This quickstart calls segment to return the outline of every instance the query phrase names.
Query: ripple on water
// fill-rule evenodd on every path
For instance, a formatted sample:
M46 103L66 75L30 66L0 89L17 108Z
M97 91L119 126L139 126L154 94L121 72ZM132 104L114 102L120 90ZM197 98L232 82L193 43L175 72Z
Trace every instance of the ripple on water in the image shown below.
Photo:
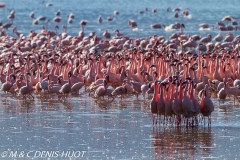
M212 157L199 157L202 159L219 159L221 157L216 157L210 156Z
M67 133L67 130L57 129L58 130L54 129L52 130L46 131L50 133L52 132L57 133Z
M23 134L25 132L20 131L18 132L11 132L9 133L19 134Z

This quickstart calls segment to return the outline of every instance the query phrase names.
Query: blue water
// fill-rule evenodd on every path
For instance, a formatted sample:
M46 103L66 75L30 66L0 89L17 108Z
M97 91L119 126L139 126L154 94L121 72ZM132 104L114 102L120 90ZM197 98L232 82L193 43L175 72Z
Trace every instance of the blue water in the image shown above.
M53 30L55 25L58 25L61 30L63 24L67 25L68 29L67 32L71 35L77 35L80 30L79 22L84 19L88 21L85 31L86 35L93 31L100 37L105 29L107 29L113 34L114 30L118 29L119 31L127 36L133 37L148 37L154 34L168 36L174 32L167 32L163 29L151 29L150 25L156 23L163 24L167 26L176 22L180 22L185 24L185 28L184 33L189 34L195 34L206 35L209 33L215 35L220 32L217 28L213 30L201 31L200 32L198 24L205 23L216 26L216 22L220 21L225 15L230 15L236 18L240 18L240 13L238 12L240 1L236 0L225 1L223 0L217 1L203 0L199 1L185 0L181 1L171 0L166 1L150 0L134 0L130 1L122 0L117 1L115 0L100 0L102 1L94 0L83 0L79 1L75 0L56 0L50 1L46 0L44 5L41 0L36 1L26 0L17 1L15 0L3 0L1 1L7 4L5 8L0 9L0 19L3 23L8 22L7 16L9 13L8 9L14 9L16 13L14 23L18 30L26 34L31 30L40 31L44 24L42 21L37 25L32 25L32 21L29 17L30 12L34 11L36 17L45 16L49 19L54 19L56 11L61 10L62 21L58 24L51 21L48 28ZM179 7L183 10L189 7L189 12L190 16L187 18L180 15L179 18L174 18L174 12L167 12L168 6L172 9ZM128 19L132 19L136 21L138 25L138 29L133 31L128 25ZM74 13L75 17L72 24L67 24L67 15L70 13ZM100 14L103 19L103 24L98 24L97 19ZM120 11L117 17L112 13L116 10ZM51 3L54 5L50 7L44 6L47 3ZM157 13L153 14L152 11L153 7L157 9ZM109 22L107 21L107 17L112 17L113 21ZM139 14L139 11L145 11L145 14ZM233 34L239 34L239 31L234 31ZM12 29L7 32L12 35ZM144 8L149 8L147 13Z
M125 97L123 102L118 98L114 101L110 103L106 101L96 103L96 100L91 97L81 89L81 96L70 96L67 101L57 100L57 97L52 96L47 98L42 98L38 95L35 95L35 101L28 100L24 101L19 96L6 96L0 91L0 137L1 141L0 152L0 159L26 159L30 158L41 159L70 159L69 155L66 156L66 152L81 152L81 158L79 154L75 155L75 159L147 159L239 159L240 155L239 150L239 137L240 127L239 118L240 114L239 103L233 105L232 100L227 100L224 105L219 105L218 101L213 98L215 109L212 115L212 124L209 128L201 124L197 128L152 127L152 119L149 107L149 100L144 101L141 95L138 102L135 96ZM207 23L216 26L216 22L221 20L224 16L229 15L236 17L240 17L239 9L240 1L236 0L224 1L207 0L201 1L184 0L180 1L134 0L131 1L123 0L116 1L112 0L59 0L47 1L44 3L52 3L53 7L45 7L42 1L22 0L2 0L0 1L6 3L6 7L0 9L0 19L3 23L8 22L7 16L10 9L14 9L16 13L13 26L17 26L18 30L26 34L31 30L39 32L44 24L43 22L38 25L33 25L29 17L29 12L34 11L36 17L45 16L52 19L56 10L61 10L61 17L63 18L60 24L50 22L49 28L53 29L55 25L61 26L67 22L67 15L74 12L75 16L72 24L68 24L68 34L75 36L79 33L80 27L79 22L84 19L88 21L85 31L87 35L93 31L100 37L106 28L112 33L116 29L127 36L133 37L148 37L154 34L168 36L176 31L167 32L163 29L154 30L150 28L150 24L157 23L165 24L166 26L176 22L181 22L185 24L185 28L184 33L205 35L210 34L214 35L220 32L218 29L210 30L199 30L198 23ZM173 17L174 13L165 11L169 6L172 9L176 7L189 8L190 18L181 17L177 18ZM132 30L126 22L130 19L135 20L138 24L138 30ZM53 155L44 157L44 151L57 152L59 156ZM100 14L103 18L103 24L98 24L97 19ZM141 15L137 12L144 11L147 6L148 12ZM106 17L113 17L113 22L107 22ZM157 7L157 13L153 14L151 10ZM13 35L11 27L7 32L9 35ZM119 10L119 15L115 16L113 12ZM23 157L19 156L21 152L25 153ZM233 31L234 34L239 34L239 31ZM17 155L12 154L17 151ZM28 152L30 157L26 157Z

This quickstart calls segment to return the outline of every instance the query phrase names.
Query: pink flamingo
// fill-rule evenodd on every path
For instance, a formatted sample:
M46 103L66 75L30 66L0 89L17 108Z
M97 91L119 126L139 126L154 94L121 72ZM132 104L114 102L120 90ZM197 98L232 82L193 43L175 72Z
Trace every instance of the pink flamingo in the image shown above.
M204 117L208 117L208 125L212 124L211 123L211 114L214 110L214 106L212 100L210 98L208 89L208 85L206 84L202 95L200 105L200 109L201 113L204 119L204 125L205 123L205 119Z
M95 91L95 92L94 96L100 98L98 97L103 97L104 100L104 97L107 93L107 82L108 81L104 80L103 85L98 87Z
M33 99L34 101L34 96L30 93L34 90L33 89L30 84L28 80L28 77L27 76L31 74L29 73L28 72L25 76L26 81L26 85L24 86L19 89L19 93L23 95L23 99L26 99L26 97L25 97L27 94L31 96Z
M158 114L158 107L157 109L158 104L157 106L159 99L159 95L158 97L159 89L158 83L159 82L155 81L154 88L154 95L150 103L150 109L152 114L153 120L153 124L154 126L155 118L155 114ZM157 124L157 121L156 122Z

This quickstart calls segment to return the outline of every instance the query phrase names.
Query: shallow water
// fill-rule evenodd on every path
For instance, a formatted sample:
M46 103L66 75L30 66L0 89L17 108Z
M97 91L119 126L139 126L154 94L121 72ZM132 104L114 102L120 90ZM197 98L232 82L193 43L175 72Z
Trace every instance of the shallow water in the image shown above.
M213 98L215 110L212 114L212 123L210 127L201 123L198 127L192 128L183 127L179 128L168 126L152 127L152 116L149 110L149 100L143 101L142 95L138 102L135 96L126 97L122 102L119 97L114 102L98 101L88 96L82 89L80 96L72 96L65 100L60 100L54 96L49 96L41 99L39 95L35 95L35 101L30 100L24 101L18 96L7 96L0 92L0 137L1 141L0 150L0 159L25 159L30 158L41 159L45 158L58 159L67 159L71 157L78 159L162 159L239 159L240 155L239 148L239 139L240 125L239 121L240 113L240 104L233 105L232 98L220 105L217 99ZM149 28L151 23L159 23L167 25L177 22L183 22L186 27L183 33L206 35L210 32L213 36L221 32L217 29L211 30L199 30L198 23L208 23L216 26L216 22L221 20L224 16L229 15L240 17L238 12L240 1L232 0L227 2L211 0L195 1L186 0L178 1L173 0L165 1L134 0L126 2L126 1L103 0L99 1L95 0L90 1L86 0L79 1L59 0L46 1L46 3L52 2L54 6L45 8L41 1L37 1L23 0L19 1L13 0L0 0L7 4L6 8L0 9L0 20L4 23L9 21L7 18L9 8L16 10L16 16L13 25L18 27L18 30L26 34L31 30L36 30L38 33L44 23L40 21L39 25L33 26L29 17L29 13L35 10L35 17L42 15L48 18L53 18L56 11L60 8L62 20L61 24L49 23L49 29L53 29L55 25L61 26L66 23L67 15L72 12L76 15L72 25L68 24L68 34L73 35L77 35L80 29L79 21L85 18L88 22L85 31L87 35L93 30L99 37L106 28L112 33L115 29L119 29L121 33L131 37L148 37L154 34L166 36L170 35L176 31L168 32L162 29L154 30ZM191 16L187 18L181 17L177 19L173 18L173 12L166 12L167 6L172 8L179 7L183 9L188 7ZM138 28L133 31L127 24L127 19L132 19L136 20L138 24ZM103 24L99 25L96 18L101 14L103 18ZM138 11L144 10L148 6L149 12L139 16ZM151 8L158 8L156 15L151 13ZM112 22L107 22L106 19L109 15L114 18ZM114 10L119 10L120 14L117 16L112 15ZM7 32L9 35L13 35L11 27ZM51 154L46 156L43 151L51 152ZM239 31L233 31L234 35L239 34Z
M212 123L210 127L201 123L198 127L190 128L183 126L179 128L170 126L166 126L152 127L152 117L149 108L149 100L144 101L142 95L138 101L135 96L126 97L122 102L119 97L112 101L97 101L82 90L80 96L74 96L70 97L66 100L58 99L54 96L42 97L35 95L35 101L30 100L24 101L20 97L1 94L0 111L0 126L1 152L8 151L8 158L12 158L10 153L14 151L24 151L25 155L28 151L31 158L41 158L41 152L46 151L71 152L84 151L83 159L184 159L232 159L240 157L239 148L240 147L239 140L240 125L238 120L240 115L240 105L233 105L230 99L220 105L216 99L213 99L215 106L215 110L212 114ZM52 159L68 159L70 155L59 154L57 158L52 155L47 155ZM76 154L76 159L80 157Z

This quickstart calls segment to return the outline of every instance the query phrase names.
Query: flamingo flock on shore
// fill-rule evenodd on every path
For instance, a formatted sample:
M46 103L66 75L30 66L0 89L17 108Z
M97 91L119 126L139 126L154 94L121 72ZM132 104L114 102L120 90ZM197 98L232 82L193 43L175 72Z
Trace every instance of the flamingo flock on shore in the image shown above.
M83 20L79 23L82 28L77 36L69 36L65 28L60 34L43 27L40 33L31 30L28 35L24 35L18 32L15 26L13 30L18 38L13 37L6 34L2 27L0 39L0 60L1 68L0 72L1 90L6 94L21 95L25 101L30 96L34 101L34 94L55 94L67 98L69 94L79 94L79 92L84 86L84 91L92 93L95 98L102 99L108 97L113 99L119 97L122 99L127 95L135 95L139 100L139 93L143 95L144 100L148 100L145 95L153 95L149 103L151 112L153 116L153 125L162 124L170 124L191 126L195 126L206 117L208 118L208 124L211 125L211 114L214 110L214 106L211 98L211 93L216 92L219 100L223 101L229 95L234 96L234 101L240 94L240 79L239 48L240 36L235 36L228 32L225 37L220 34L213 38L210 34L205 37L201 37L197 35L185 35L183 31L174 33L169 37L154 35L149 38L131 38L122 34L117 29L112 37L108 30L105 30L102 38L93 32L88 35L84 35L84 29L87 25L87 21ZM134 27L138 26L134 20L129 20L129 26ZM185 26L181 23L175 25L182 28ZM34 14L30 13L30 18L35 19ZM73 19L75 15L71 14L68 18ZM60 10L55 14L60 17ZM102 23L100 15L98 21ZM37 20L45 19L43 16ZM14 11L11 11L11 15L14 15ZM56 18L56 22L62 19ZM202 25L205 28L210 26ZM119 14L116 10L115 15Z

